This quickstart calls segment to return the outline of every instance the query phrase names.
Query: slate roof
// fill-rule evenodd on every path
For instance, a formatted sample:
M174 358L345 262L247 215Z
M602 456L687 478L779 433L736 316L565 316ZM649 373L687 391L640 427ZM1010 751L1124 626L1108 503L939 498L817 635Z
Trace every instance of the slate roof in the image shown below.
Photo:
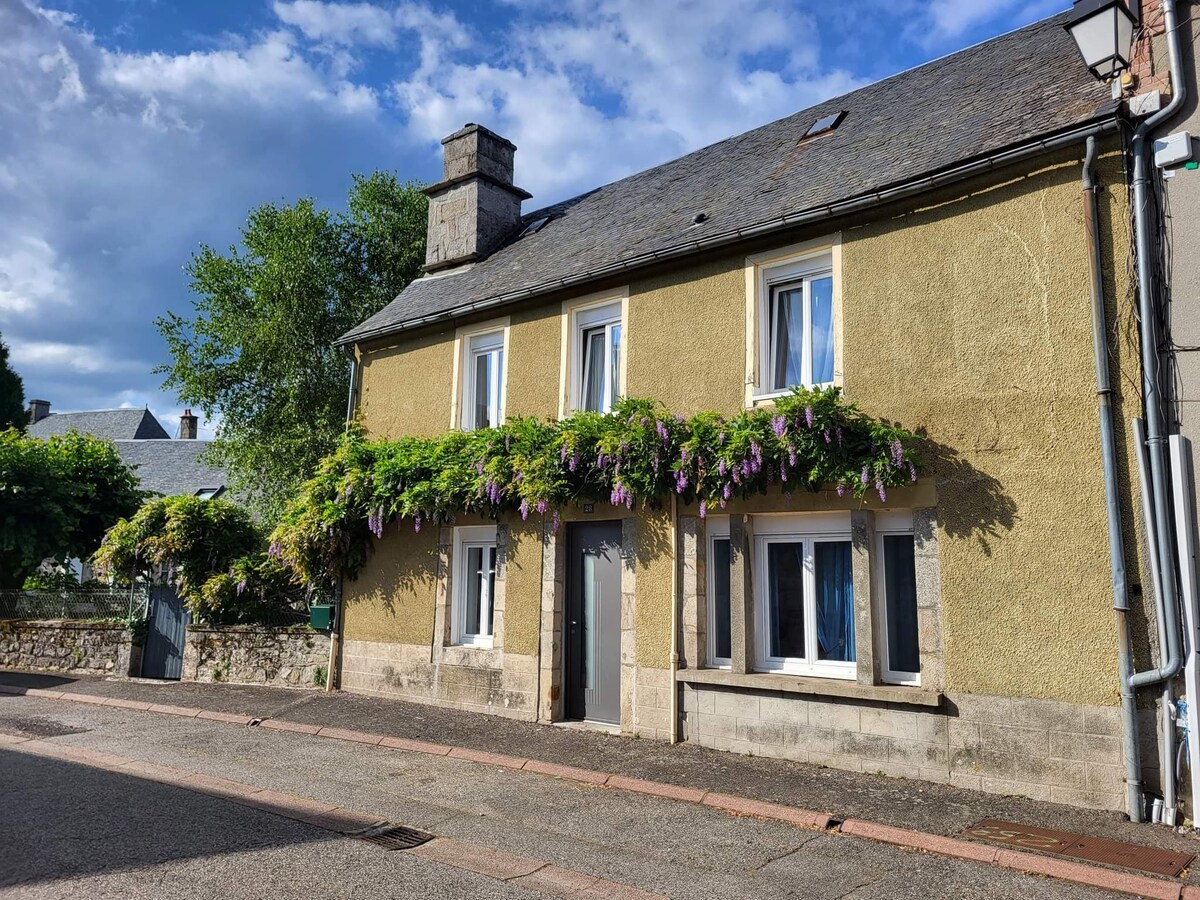
M212 443L208 441L192 439L186 440L155 439L151 440L118 440L114 442L123 460L134 468L142 489L165 495L195 494L198 490L224 488L227 480L226 472L220 468L211 466L201 460L201 455Z
M471 267L413 281L390 305L342 337L343 344L470 311L472 307L550 292L566 283L582 284L597 270L620 263L654 263L654 253L673 252L699 238L725 234L735 237L740 231L895 186L1113 115L1110 91L1088 73L1069 34L1063 29L1064 14L945 57L524 217L520 227L547 214L554 217L537 232L514 241ZM842 110L848 114L832 133L799 143L815 120ZM703 225L692 227L696 213L709 217Z
M155 417L146 409L115 409L64 413L53 413L27 428L29 436L43 439L53 435L62 435L73 430L102 439L115 440L136 439L140 440L165 439L170 437Z

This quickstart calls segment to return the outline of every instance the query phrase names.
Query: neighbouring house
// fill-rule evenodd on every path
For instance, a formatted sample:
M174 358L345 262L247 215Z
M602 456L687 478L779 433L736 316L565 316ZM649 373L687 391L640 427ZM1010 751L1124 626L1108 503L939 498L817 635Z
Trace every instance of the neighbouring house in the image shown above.
M550 207L523 214L511 142L474 123L444 139L444 180L430 187L427 274L340 341L355 355L355 410L371 437L394 438L490 425L515 415L562 416L576 409L608 410L616 396L652 397L679 415L769 405L792 385L836 385L867 412L925 435L927 468L917 484L859 503L834 492L772 494L702 518L694 506L648 510L595 504L548 517L459 518L440 529L389 525L360 578L344 585L340 686L348 690L544 722L582 720L628 734L1115 810L1127 805L1120 671L1093 346L1092 233L1096 233L1113 393L1117 472L1137 667L1152 664L1151 589L1138 521L1130 418L1142 415L1135 310L1126 263L1130 250L1121 103L1084 68L1061 15L914 69ZM1082 186L1089 138L1098 142L1096 231L1086 223ZM1154 710L1145 709L1141 776L1156 789Z
M173 439L148 409L118 409L60 413L51 413L49 401L31 400L29 408L28 434L33 437L44 438L74 431L112 441L125 463L134 467L142 489L166 496L185 495L212 498L225 495L228 478L224 470L205 461L202 456L212 443L198 438L199 421L189 408L180 418L179 439Z

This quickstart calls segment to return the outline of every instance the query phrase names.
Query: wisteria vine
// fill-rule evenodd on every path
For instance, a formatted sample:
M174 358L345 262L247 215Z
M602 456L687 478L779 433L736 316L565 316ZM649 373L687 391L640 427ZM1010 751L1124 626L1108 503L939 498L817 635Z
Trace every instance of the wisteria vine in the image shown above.
M631 511L636 505L656 505L674 493L685 504L696 504L701 518L737 499L777 489L787 492L832 487L841 496L864 497L870 490L886 501L888 490L915 481L919 471L915 435L897 426L874 419L843 399L838 388L792 390L769 407L750 409L730 417L704 411L689 418L668 414L656 400L625 398L608 414L580 412L558 421L519 416L496 428L390 441L371 441L354 428L289 506L272 537L271 551L309 585L326 585L342 576L356 577L388 522L408 519L417 532L427 524L447 523L460 514L550 516L556 528L560 510L587 502L606 502Z

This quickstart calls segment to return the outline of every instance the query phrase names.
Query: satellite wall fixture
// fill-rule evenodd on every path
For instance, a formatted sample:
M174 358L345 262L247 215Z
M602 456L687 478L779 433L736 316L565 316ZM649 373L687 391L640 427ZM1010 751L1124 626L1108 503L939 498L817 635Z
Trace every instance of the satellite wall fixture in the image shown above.
M1102 81L1111 81L1129 68L1133 36L1138 22L1126 4L1120 0L1076 0L1069 19L1064 26L1074 39L1085 64L1094 77Z

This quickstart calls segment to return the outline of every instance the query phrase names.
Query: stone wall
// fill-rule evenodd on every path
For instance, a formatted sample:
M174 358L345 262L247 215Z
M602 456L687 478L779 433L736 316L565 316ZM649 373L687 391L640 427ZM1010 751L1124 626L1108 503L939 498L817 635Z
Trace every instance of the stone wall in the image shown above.
M27 669L70 673L127 676L140 668L141 645L135 646L132 633L120 624L62 620L0 620L0 668Z
M940 707L928 708L771 691L732 689L717 685L689 684L683 686L684 729L687 740L718 749L789 759L836 768L944 783L990 792L1087 807L1121 810L1125 803L1119 708L1025 699L948 694Z
M235 626L216 628L188 626L182 665L182 681L225 682L305 688L324 687L329 653L329 635L304 628L270 628L262 626Z

